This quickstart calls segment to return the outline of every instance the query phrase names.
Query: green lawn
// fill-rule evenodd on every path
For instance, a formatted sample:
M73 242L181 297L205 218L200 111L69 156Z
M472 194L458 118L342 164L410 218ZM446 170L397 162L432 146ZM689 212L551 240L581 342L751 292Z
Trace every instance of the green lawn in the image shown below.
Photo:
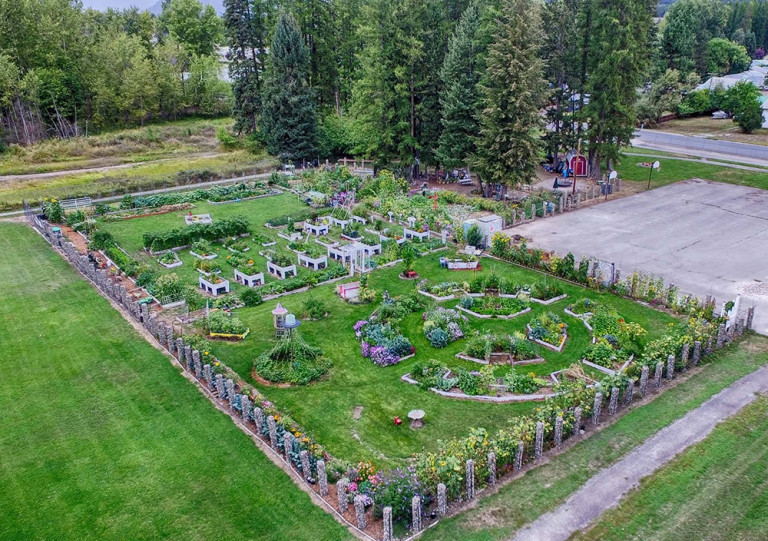
M474 508L442 522L422 536L423 540L439 540L484 541L509 538L514 531L560 504L573 492L599 471L618 461L632 449L662 428L683 416L738 379L768 363L768 338L752 334L712 355L699 373L662 394L649 404L630 411L615 423L501 488L496 494L480 499ZM720 522L714 516L706 517L706 512L697 512L697 517L711 526L704 535L697 535L695 530L683 531L669 530L670 536L658 535L647 521L652 519L655 513L670 513L670 520L665 527L673 528L676 518L684 518L686 510L680 507L698 492L711 505L710 510L721 518L734 516L716 509L720 505L735 512L738 520L740 508L747 514L731 531L744 534L743 539L765 538L765 432L751 441L743 426L740 431L745 437L741 444L732 441L731 453L744 453L748 455L732 464L730 476L742 476L731 480L725 472L713 467L711 480L704 480L709 474L697 468L683 474L683 461L679 465L680 479L697 480L705 485L686 487L688 498L660 482L654 501L645 500L646 507L630 505L620 507L621 515L609 515L616 524L624 525L628 520L630 529L615 538L620 539L632 538L632 531L638 531L637 539L733 539L739 536L717 537ZM748 480L743 477L757 471L761 477ZM758 527L762 530L761 536L748 535ZM717 451L722 459L733 456L727 452ZM708 499L714 494L709 491L717 491L719 497ZM746 494L737 494L741 490L753 492ZM765 427L764 416L760 425Z
M737 415L717 427L705 440L691 448L660 471L641 482L641 486L624 500L619 507L606 512L594 528L583 534L576 535L575 539L605 540L650 539L707 539L711 540L764 539L768 536L768 471L766 467L768 460L768 399L761 397Z
M693 178L699 178L726 183L748 186L764 189L768 189L768 170L762 172L743 170L701 162L701 163L663 158L659 160L661 164L661 170L652 172L651 188L661 187L676 182ZM636 164L655 161L655 158L649 158L640 156L624 155L622 161L617 167L618 172L623 181L637 182L642 187L647 186L650 168L641 167ZM652 155L659 154L655 151L643 151L639 149L632 149L633 154L646 152Z
M257 384L251 374L254 359L273 345L272 313L277 301L271 301L257 307L237 309L237 316L252 329L247 339L242 343L216 342L209 349L243 377L253 383L286 414L298 422L334 456L352 461L371 459L379 466L401 466L408 457L424 448L435 448L437 440L466 435L470 427L483 427L492 430L506 426L509 418L532 410L537 404L495 404L445 398L401 381L401 377L419 360L437 359L451 367L480 368L477 364L454 358L463 349L467 340L459 340L441 350L431 347L423 334L421 312L409 316L402 326L403 332L417 348L416 357L391 367L379 367L361 356L359 343L352 329L356 321L368 317L377 305L349 305L334 294L334 286L330 285L279 299L286 308L300 315L305 301L311 297L325 301L332 314L325 320L303 322L299 332L311 344L320 346L334 364L327 377L306 387L282 388ZM587 296L613 307L627 320L638 322L648 330L651 338L659 336L675 318L613 295L595 293L578 286L562 283L570 297L550 306L532 305L532 312L511 320L484 320L469 318L472 330L506 333L525 330L525 324L546 311L558 313L569 325L569 338L562 354L540 348L547 363L517 369L545 375L579 361L591 338L585 326L578 320L562 313L569 303ZM301 209L295 196L283 196L226 205L199 205L195 212L211 212L213 220L237 214L247 215L254 226L262 223L271 216ZM141 235L144 231L169 229L183 223L182 213L112 223L104 225L131 254L140 257ZM450 271L439 268L439 252L417 260L416 271L433 283L471 280L473 272ZM398 279L402 266L375 271L371 275L371 285L380 294L386 290L393 296L414 291L417 282ZM482 259L483 274L495 273L521 284L530 284L543 279L541 274L491 259ZM425 428L415 431L393 425L394 415L405 419L411 409L424 409L427 414ZM185 264L175 271L189 283L195 283L197 273L191 267L191 257L182 253ZM231 268L223 263L223 276L231 278ZM358 420L353 415L358 406L364 408ZM459 301L449 301L443 305L452 308Z
M177 372L168 359L150 346L128 323L33 232L20 224L1 224L0 233L0 319L3 323L0 344L3 377L0 383L0 410L4 414L0 435L0 539L329 539L349 539L348 532L322 511L256 448L252 441Z

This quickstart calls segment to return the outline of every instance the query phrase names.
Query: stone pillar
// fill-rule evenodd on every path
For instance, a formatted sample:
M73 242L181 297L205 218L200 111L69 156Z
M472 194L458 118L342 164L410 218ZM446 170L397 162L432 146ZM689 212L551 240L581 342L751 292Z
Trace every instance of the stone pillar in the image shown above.
M596 426L600 423L600 416L602 405L602 401L603 397L602 393L598 392L595 396L593 405L592 420L593 425Z
M718 349L722 348L724 340L725 340L725 324L720 324L719 328L718 329L716 343L716 348Z
M666 378L667 380L671 380L674 376L675 368L675 355L669 355L667 361L667 369Z
M248 395L243 394L241 398L241 413L243 421L247 423L250 417L250 410L251 408L250 399Z
M558 213L562 213L563 211L563 196L561 193L558 199Z
M642 397L645 397L647 392L647 387L649 375L649 366L643 366L641 371L640 384L640 393Z
M442 483L437 484L437 511L439 516L445 516L447 513L447 495L446 486Z
M357 527L362 530L367 527L367 519L365 513L365 497L362 495L358 495L354 497L354 505Z
M554 440L555 446L558 450L562 445L563 431L563 415L557 415L555 422L554 435Z
M474 499L475 495L475 462L471 459L467 459L465 466L465 470L466 494L467 500Z
M218 394L219 401L225 399L226 389L225 389L223 376L220 374L215 374L215 388Z
M214 382L212 368L210 364L205 364L203 367L203 378L208 385L210 389L214 389Z
M300 457L302 469L302 473L305 480L309 481L311 478L311 467L308 450L302 450L300 453Z
M183 338L180 337L176 339L176 346L175 348L179 362L180 363L184 363L185 357L185 350Z
M264 417L263 410L258 407L254 407L253 412L253 419L259 434L261 434L262 427L264 422Z
M185 345L184 350L184 354L186 365L187 371L193 371L194 367L194 362L192 356L192 349L190 345Z
M612 387L609 400L609 405L608 412L611 416L615 414L617 410L620 390L618 387Z
M748 308L746 320L745 327L748 330L752 329L754 313L755 308L753 306Z
M624 405L630 405L634 397L635 380L631 378L628 382L626 392L625 390Z
M278 449L278 440L275 421L274 416L270 415L266 417L267 421L269 432L270 443L273 449Z
M413 533L417 533L422 531L423 527L422 512L422 504L420 496L414 496L412 499L412 529Z
M654 381L656 389L658 389L661 387L663 370L663 364L660 360L656 365L654 377Z
M682 347L681 358L683 366L686 368L688 367L688 363L690 354L690 347L688 343L684 343Z
M317 461L317 472L318 476L319 492L321 496L326 496L329 494L325 461L321 459Z
M349 482L348 478L341 478L337 483L336 487L337 491L337 498L339 510L343 515L348 509L348 502L346 492L346 488Z
M383 532L382 541L393 541L393 528L392 507L385 507L383 510Z
M534 457L536 460L540 459L543 453L544 426L543 422L539 421L536 424L535 440Z
M227 379L225 385L227 397L229 404L230 409L234 409L235 399L235 387L233 379Z
M149 308L148 304L144 303L146 304L141 304L140 307L142 317L142 321L146 323L148 321L149 317Z
M175 350L175 341L172 326L166 326L166 333L165 333L167 344L167 348L169 352L173 355Z
M705 350L705 355L710 355L713 349L713 340L712 336L708 336L707 344Z
M582 408L577 406L574 410L574 421L573 434L577 436L580 432L582 419Z
M536 207L535 203L532 203L531 206L532 215L531 218L532 221L536 219Z
M202 366L200 358L200 353L198 350L194 350L192 353L194 368L195 377L199 380L202 374Z
M524 457L524 442L522 439L518 444L518 446L515 452L514 465L514 470L521 470Z
M700 360L701 356L701 341L695 341L694 343L694 347L692 361L693 366L697 366Z
M286 430L283 435L283 443L285 460L290 464L292 464L291 454L293 450L293 445L294 437L290 431Z
M497 478L496 457L494 452L488 452L487 458L489 473L488 484L492 485L496 484Z

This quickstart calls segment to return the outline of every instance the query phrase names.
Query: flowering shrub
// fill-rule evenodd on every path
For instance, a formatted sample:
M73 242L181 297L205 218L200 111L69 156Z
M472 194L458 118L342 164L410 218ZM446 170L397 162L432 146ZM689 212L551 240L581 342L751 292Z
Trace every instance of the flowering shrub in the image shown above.
M563 290L557 281L546 280L548 281L538 282L533 285L531 289L531 297L541 300L548 300L559 296L563 294Z

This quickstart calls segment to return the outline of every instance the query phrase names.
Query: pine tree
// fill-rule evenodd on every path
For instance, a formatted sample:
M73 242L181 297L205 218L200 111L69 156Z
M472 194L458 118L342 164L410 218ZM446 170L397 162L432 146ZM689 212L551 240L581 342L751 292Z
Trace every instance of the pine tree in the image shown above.
M470 5L465 11L459 22L455 33L450 42L440 75L443 83L444 89L440 97L440 104L442 108L442 132L439 139L439 146L436 154L440 163L447 168L455 168L464 166L475 151L475 143L474 138L478 131L477 111L479 99L477 86L479 75L476 68L478 51L475 42L479 21L479 15L476 5Z
M269 53L262 97L263 107L260 124L269 152L285 160L302 160L311 158L315 155L316 133L316 112L311 89L308 84L309 70L309 53L301 35L301 30L292 15L281 12L275 27L274 34Z
M538 4L532 4L527 0L503 0L493 41L489 50L486 72L481 82L484 105L481 115L481 130L477 143L478 150L475 165L484 180L501 184L506 187L518 183L530 183L542 149L540 134L542 122L539 112L547 97L547 85L543 77L543 63L538 53L542 39L541 22Z
M588 30L588 75L586 87L590 100L583 113L588 125L590 168L593 177L599 178L603 159L609 168L619 159L621 146L629 145L637 119L636 104L638 87L642 84L649 61L648 39L651 22L651 11L647 0L586 0L591 4L592 24Z
M262 71L266 58L267 20L269 16L269 3L264 0L224 0L225 11L224 20L225 32L231 55L229 69L229 76L232 82L233 98L232 113L235 119L235 131L249 133L257 130L257 122L261 109Z

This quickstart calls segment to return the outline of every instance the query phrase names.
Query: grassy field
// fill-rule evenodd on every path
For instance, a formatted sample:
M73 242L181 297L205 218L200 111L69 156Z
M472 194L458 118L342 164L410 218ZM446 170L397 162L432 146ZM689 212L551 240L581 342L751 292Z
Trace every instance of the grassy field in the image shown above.
M758 129L749 134L743 133L731 119L714 119L709 116L701 116L699 117L681 118L662 123L652 130L656 131L692 135L707 136L707 138L752 144L768 145L768 129Z
M401 465L413 453L425 448L434 448L438 440L464 435L474 426L495 429L506 426L509 417L530 411L536 404L497 404L447 399L399 380L418 361L437 359L449 366L477 369L478 365L454 358L465 346L467 340L458 340L442 350L431 347L423 334L421 312L410 315L401 326L404 334L417 348L416 358L382 369L361 356L359 343L352 329L355 322L368 317L377 305L350 305L334 294L334 285L329 285L279 299L286 308L300 315L308 297L325 301L331 315L324 320L303 322L299 332L311 344L321 346L334 365L326 378L307 387L281 388L256 384L265 395L304 427L335 456L349 460L372 459L378 465ZM471 330L505 333L525 330L525 325L538 315L550 311L560 314L569 325L569 339L562 354L540 348L546 364L527 366L519 369L545 376L580 359L591 338L582 322L563 313L569 302L588 296L613 307L627 320L638 322L648 330L651 337L658 337L675 318L613 295L598 294L580 287L562 283L570 297L550 306L532 305L532 312L509 321L470 319ZM218 342L210 346L211 351L241 375L255 383L251 374L253 360L274 344L271 312L277 301L271 301L257 307L237 309L237 316L251 328L250 336L242 343ZM300 208L295 197L284 196L217 206L200 205L194 212L211 212L214 219L240 214L247 216L255 227L271 216ZM165 230L180 226L183 212L102 225L134 256L140 257L141 235L144 231ZM416 271L432 283L472 280L473 272L453 272L440 268L438 259L443 253L427 255L416 262ZM386 290L393 296L413 292L418 282L399 279L400 266L371 273L371 285L380 294ZM490 259L482 259L483 274L495 273L521 284L531 284L543 279L541 274ZM405 419L411 409L423 409L427 412L426 427L417 431L394 427L392 420L395 415ZM191 284L195 283L197 274L191 267L191 256L181 254L186 264L175 270ZM223 263L223 276L231 278L232 269ZM363 408L359 420L352 415L358 406ZM443 306L454 307L458 301L449 301ZM159 271L159 264L148 260Z
M615 423L501 488L497 493L481 499L472 509L446 520L426 532L422 540L486 541L509 538L514 531L560 504L593 475L614 463L660 429L683 416L732 383L768 362L768 338L750 335L739 343L728 347L710 357L701 371L658 397L651 403L631 411ZM677 465L678 478L669 479L670 485L659 481L653 501L632 499L639 505L622 505L606 526L627 527L626 531L611 537L613 531L605 530L610 539L765 539L767 530L765 526L765 407L760 410L762 432L750 436L747 427L738 424L736 440L729 443L730 454L721 446L716 452L724 467L730 468L730 475L716 467L708 471L700 468L715 464L706 458L693 464L684 458ZM697 520L709 525L708 529L675 530L676 521L686 518L687 509L681 506L699 494L701 505L709 505L711 516L694 504ZM654 529L653 520L657 513L670 515L662 525L669 530ZM724 525L722 531L743 535L718 536L722 522L715 518L738 521L734 526ZM726 465L736 452L747 455ZM683 483L687 480L698 486L678 484L678 490L670 483ZM735 438L730 433L723 441ZM757 478L747 479L754 472ZM685 489L687 497L678 491ZM701 456L697 450L692 456ZM684 465L693 466L689 471Z
M711 163L685 161L660 158L661 170L652 172L651 187L656 188L676 182L693 178L697 178L764 189L768 189L768 169L764 172L744 170L722 166ZM630 182L637 185L639 189L643 189L647 186L650 169L637 165L642 162L651 162L656 159L639 156L625 155L617 168L620 176L625 182ZM633 149L632 153L655 155L660 153L653 151L645 151L641 149Z
M347 532L320 509L254 446L253 442L207 401L166 359L133 330L128 323L33 232L23 225L1 224L0 229L0 279L0 350L4 377L0 383L0 408L3 412L3 428L0 432L0 489L0 539L322 539L349 539Z
M657 473L642 481L640 488L623 500L619 507L606 512L592 529L574 537L579 540L676 539L706 539L710 540L765 539L768 535L768 472L765 467L768 462L768 399L761 397L737 415L717 427L705 440L691 448Z
M145 127L115 131L98 135L61 140L54 139L26 147L14 146L0 156L0 211L20 208L22 200L37 202L45 197L65 198L86 196L105 197L143 190L201 182L200 178L212 180L268 171L276 164L264 153L255 155L243 150L228 152L220 147L216 134L217 129L231 128L232 120L228 118L215 119L191 119L149 125ZM2 178L2 175L25 175L20 177Z

